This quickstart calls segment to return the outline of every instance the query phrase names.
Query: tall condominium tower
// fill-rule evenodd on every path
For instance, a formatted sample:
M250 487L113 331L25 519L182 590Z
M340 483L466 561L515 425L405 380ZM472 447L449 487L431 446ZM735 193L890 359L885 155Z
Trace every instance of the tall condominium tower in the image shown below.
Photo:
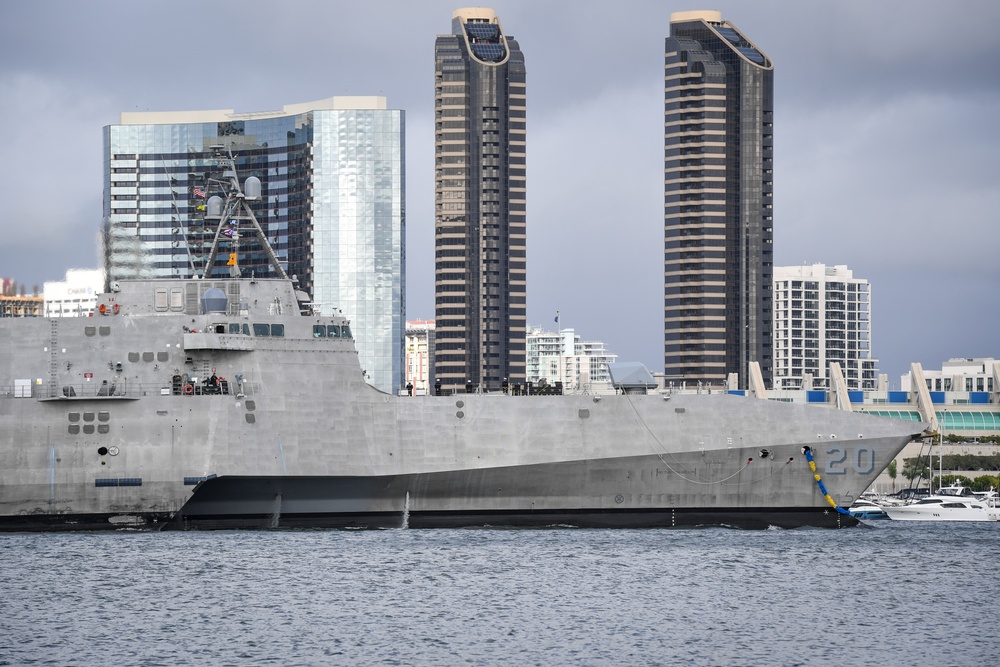
M877 388L878 360L871 357L871 289L867 280L855 277L847 266L816 265L776 267L774 271L775 335L775 376L773 386L777 389L794 389L833 388L829 371L830 362L838 362L849 390L873 390Z
M665 376L720 384L732 373L739 373L741 387L747 387L749 362L759 362L765 384L770 385L772 369L773 111L773 61L715 10L672 13L669 36L665 43L665 203L664 312Z
M506 35L492 9L472 8L454 11L451 35L438 35L435 48L435 299L436 338L434 375L445 391L471 387L498 390L505 380L514 385L525 381L526 296L526 217L525 205L526 99L524 58L516 41Z
M229 247L208 267L217 223L205 224L206 201L219 192L214 182L223 176L214 145L234 154L239 180L255 175L261 182L261 197L250 205L281 266L325 315L338 310L350 318L367 380L378 389L392 393L404 386L403 345L405 327L404 180L404 111L387 109L385 97L335 97L315 102L285 106L282 111L236 113L232 110L177 112L121 113L121 123L104 127L104 242L106 276L110 282L139 277L206 277L206 284L228 278ZM270 263L262 245L250 236L239 243L238 263L244 276L270 277Z

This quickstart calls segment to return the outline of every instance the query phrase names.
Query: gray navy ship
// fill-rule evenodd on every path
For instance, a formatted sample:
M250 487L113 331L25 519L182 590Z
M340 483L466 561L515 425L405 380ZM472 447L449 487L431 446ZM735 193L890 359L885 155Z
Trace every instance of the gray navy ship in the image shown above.
M238 271L225 279L129 280L110 284L91 317L0 319L0 530L195 529L293 527L420 527L504 526L669 527L719 525L747 528L856 525L857 520L844 511L925 425L838 410L715 393L665 392L526 396L499 392L401 397L380 392L365 382L347 318L317 315L290 278L243 278ZM236 210L244 197L233 170L231 188L219 217L260 229L248 208L243 218ZM217 241L228 231L220 223Z

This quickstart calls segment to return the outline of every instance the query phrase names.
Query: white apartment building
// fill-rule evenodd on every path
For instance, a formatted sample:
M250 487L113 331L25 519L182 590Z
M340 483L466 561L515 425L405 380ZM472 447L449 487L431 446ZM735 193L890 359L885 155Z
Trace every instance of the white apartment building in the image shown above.
M526 380L537 386L541 382L554 386L561 382L564 392L569 393L605 389L611 386L611 377L607 366L617 361L617 355L607 352L604 342L594 341L582 341L572 328L562 329L555 333L546 331L539 327L529 326L526 341Z
M867 280L853 277L853 272L844 265L813 265L774 267L774 370L773 389L831 389L829 366L831 362L839 362L848 390L872 390L878 387L878 360L871 357L871 289Z
M90 316L96 306L97 298L104 286L104 271L99 269L68 269L64 281L46 281L43 286L44 306L44 316L49 317L85 317Z

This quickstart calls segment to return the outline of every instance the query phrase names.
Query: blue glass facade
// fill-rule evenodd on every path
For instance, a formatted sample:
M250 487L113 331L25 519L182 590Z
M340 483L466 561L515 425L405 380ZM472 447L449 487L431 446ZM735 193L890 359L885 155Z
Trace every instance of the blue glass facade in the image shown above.
M333 98L308 105L297 105L282 112L239 114L228 111L122 114L122 123L104 127L104 254L109 280L148 277L226 277L229 248L223 248L213 266L205 266L215 229L204 222L205 202L215 193L212 180L222 175L209 147L222 144L232 149L241 181L255 175L262 183L262 198L250 205L286 273L295 277L324 314L339 310L352 320L361 363L372 386L393 393L404 384L403 345L405 322L405 118L403 110L386 109L384 98ZM269 277L273 272L258 240L250 237L239 242L239 263L244 276Z

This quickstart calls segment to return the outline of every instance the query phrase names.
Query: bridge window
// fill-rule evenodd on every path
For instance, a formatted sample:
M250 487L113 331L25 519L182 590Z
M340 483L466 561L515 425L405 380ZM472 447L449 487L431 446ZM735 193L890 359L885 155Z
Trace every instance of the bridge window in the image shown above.
M265 324L255 323L253 326L254 335L260 337L266 337L270 336L275 337L284 337L284 324Z

